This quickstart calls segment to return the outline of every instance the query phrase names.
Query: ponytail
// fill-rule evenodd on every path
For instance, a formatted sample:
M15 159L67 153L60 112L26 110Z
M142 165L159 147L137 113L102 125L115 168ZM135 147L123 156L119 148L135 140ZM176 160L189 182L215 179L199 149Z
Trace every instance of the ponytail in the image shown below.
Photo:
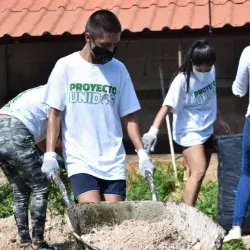
M193 65L199 66L204 64L207 65L211 65L211 66L215 63L216 59L216 56L214 51L212 47L209 46L207 41L205 40L196 40L189 49L182 64L176 71L173 75L173 76L171 80L171 83L178 74L183 73L186 79L187 88L186 89L186 93L190 92L189 91L190 81L190 77L191 73L193 70Z

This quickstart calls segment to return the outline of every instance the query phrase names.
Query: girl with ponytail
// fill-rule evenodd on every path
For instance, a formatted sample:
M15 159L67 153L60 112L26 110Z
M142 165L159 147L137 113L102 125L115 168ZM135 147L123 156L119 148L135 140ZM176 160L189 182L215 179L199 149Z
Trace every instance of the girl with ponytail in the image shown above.
M176 145L180 148L187 163L190 169L190 176L186 184L184 195L184 202L191 206L195 206L200 187L210 161L213 144L213 136L214 130L213 125L217 118L216 78L214 65L216 60L216 55L212 47L208 44L206 40L198 40L193 43L188 52L183 63L174 74L171 81L171 85L163 104L154 121L148 133L144 134L142 138L145 150L152 151L157 141L157 137L160 126L167 115L171 112L173 113L173 138ZM218 119L221 125L227 133L231 132L229 127L223 120Z

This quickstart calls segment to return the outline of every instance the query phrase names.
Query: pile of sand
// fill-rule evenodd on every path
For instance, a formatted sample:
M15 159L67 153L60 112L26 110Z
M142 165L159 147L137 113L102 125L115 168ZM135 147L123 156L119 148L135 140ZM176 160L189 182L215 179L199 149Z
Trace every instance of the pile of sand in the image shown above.
M150 223L143 221L129 220L125 221L119 225L109 226L104 226L98 229L93 229L90 234L85 234L81 236L82 240L89 244L101 249L102 250L144 250L148 249L161 250L179 250L183 249L188 250L195 249L199 249L197 240L193 241L188 236L181 232L177 232L175 228L170 224L168 220L163 220L158 222Z

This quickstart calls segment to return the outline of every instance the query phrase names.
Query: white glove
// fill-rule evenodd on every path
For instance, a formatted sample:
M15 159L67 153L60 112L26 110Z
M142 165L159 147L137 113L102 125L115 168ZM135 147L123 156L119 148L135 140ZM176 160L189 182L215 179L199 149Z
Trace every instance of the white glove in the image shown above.
M145 173L146 173L146 171L150 172L150 173L153 177L154 172L154 168L155 168L151 161L151 160L146 151L142 149L140 149L137 153L139 157L139 167L140 173L143 178L145 178L147 177Z
M152 126L151 127L148 133L145 133L142 138L143 143L144 145L144 149L149 153L151 151L153 152L157 142L157 136L159 132L159 129L156 128Z
M56 159L58 163L59 164L65 163L64 162L64 160L60 155L56 154ZM40 156L40 158L43 162L44 158L44 155Z
M48 179L50 180L54 171L55 172L59 175L60 171L59 165L57 161L57 154L54 152L46 152L43 157L43 161L42 168L41 167L42 172L46 174Z

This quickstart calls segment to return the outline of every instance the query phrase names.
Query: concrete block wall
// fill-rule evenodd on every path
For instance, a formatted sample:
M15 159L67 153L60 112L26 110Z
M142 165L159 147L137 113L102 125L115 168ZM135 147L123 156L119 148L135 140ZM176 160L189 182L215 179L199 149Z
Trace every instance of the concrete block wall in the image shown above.
M178 65L178 43L180 42L183 52L183 56L191 44L196 38L187 38L175 39L167 37L164 39L149 39L123 40L119 46L116 57L125 63L130 73L142 107L142 110L138 112L138 117L140 121L142 133L145 133L149 128L154 118L162 103L162 98L160 88L159 66L163 68L164 75L165 87L169 86L169 81L174 71ZM25 43L4 45L0 45L0 105L23 90L38 85L45 84L54 65L58 59L80 49L84 46L83 41L70 41L70 37L68 42L55 42ZM238 99L231 94L230 89L235 76L240 55L243 49L250 44L250 38L246 36L218 36L209 38L210 44L215 48L217 55L216 71L217 73L217 87L221 90L218 98L219 108L221 109L225 119L230 123L235 133L241 132L244 120L244 116L248 102L248 98ZM164 125L161 130L161 136L159 144L165 145L167 140L166 130ZM157 152L167 152L165 146L158 146ZM222 133L218 127L217 129L218 134Z

